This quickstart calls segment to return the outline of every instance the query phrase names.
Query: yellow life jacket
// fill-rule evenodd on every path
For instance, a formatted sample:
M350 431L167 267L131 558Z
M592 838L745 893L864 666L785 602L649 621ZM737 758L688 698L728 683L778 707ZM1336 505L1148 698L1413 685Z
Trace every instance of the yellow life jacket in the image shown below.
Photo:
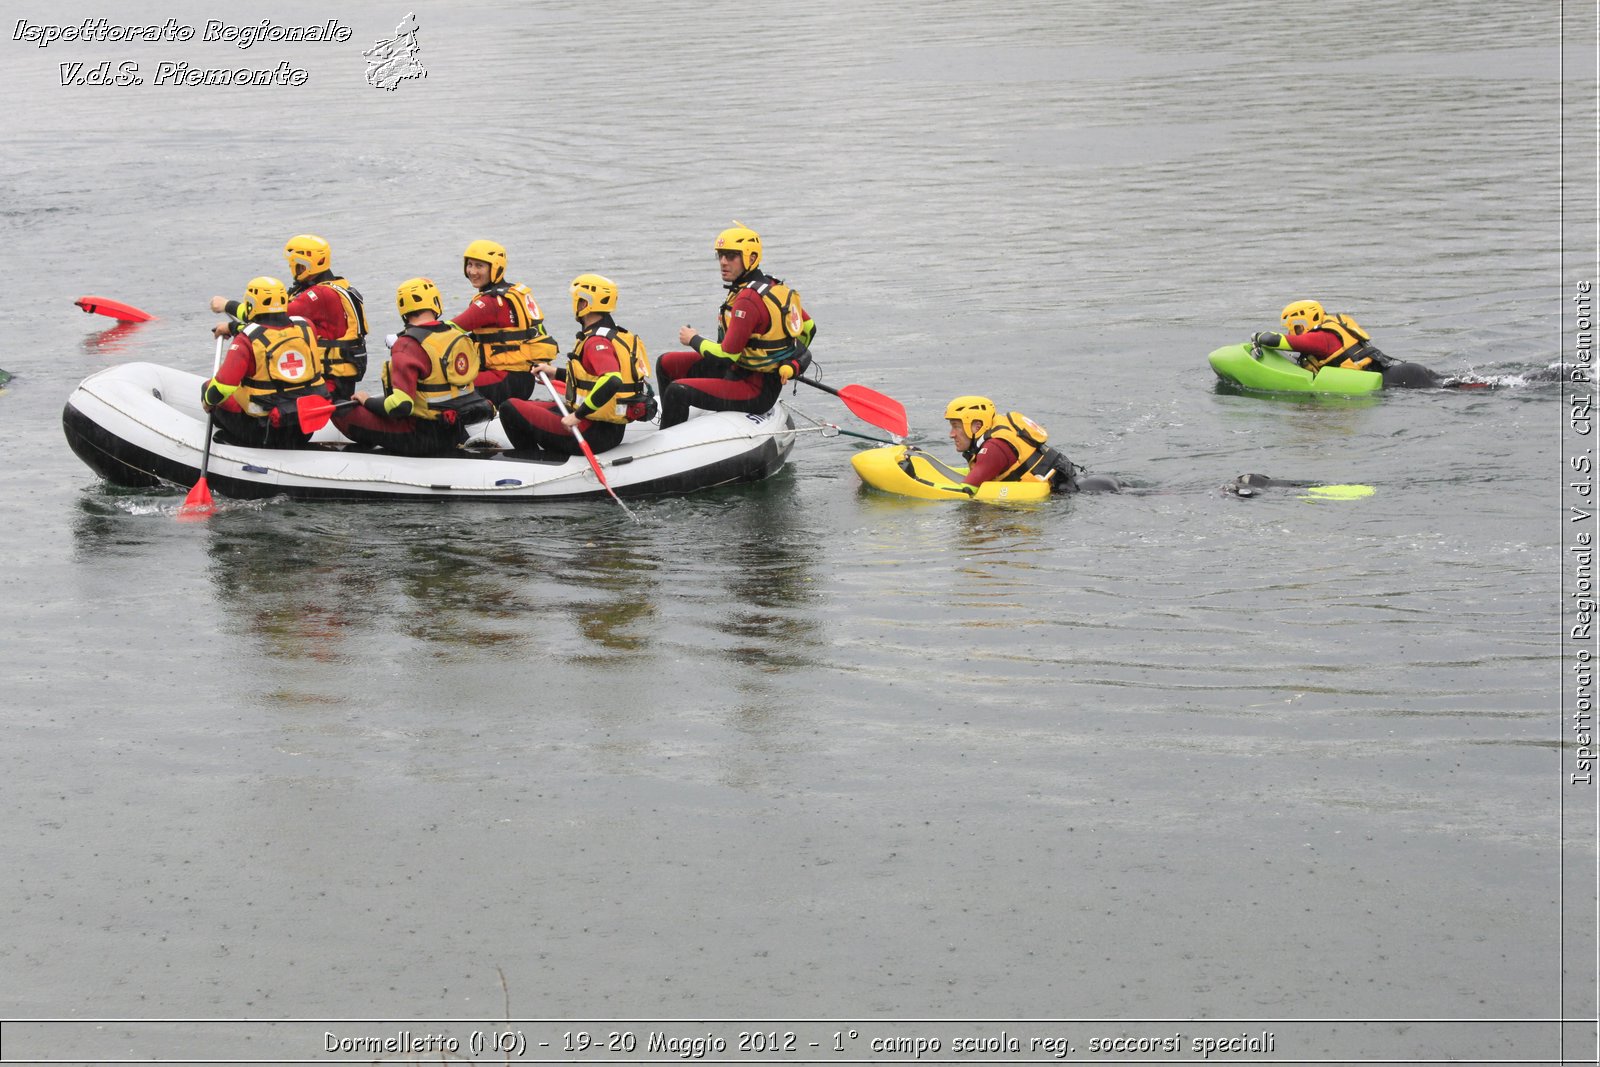
M345 331L341 337L332 339L319 339L324 351L325 375L331 378L349 377L359 379L365 372L367 351L365 337L370 330L364 312L364 298L345 278L334 276L315 280L307 279L302 288L324 286L336 292L344 307L345 317Z
M798 355L803 346L799 339L804 320L799 293L777 279L760 276L732 290L719 309L719 342L725 337L731 320L733 302L741 290L750 289L757 293L766 305L769 316L769 327L761 334L752 336L736 359L737 365L751 370L771 372L781 363Z
M1342 313L1330 313L1317 328L1333 333L1341 340L1341 347L1327 358L1307 360L1307 365L1313 372L1328 366L1377 371L1377 367L1372 366L1376 357L1382 355L1370 342L1370 337L1356 322L1352 317Z
M1011 412L995 420L995 425L977 441L973 448L974 456L989 439L998 439L1007 443L1015 450L1017 459L993 481L1050 481L1060 454L1045 445L1049 435L1044 428L1019 412Z
M247 323L239 332L251 342L254 364L233 395L241 410L254 417L266 417L272 409L291 406L294 400L324 386L322 351L308 322L303 318L286 316L287 325L268 325L258 322Z
M482 404L482 398L477 396L473 383L481 369L478 346L469 334L450 323L438 322L408 326L400 334L417 342L429 359L430 365L427 373L418 379L412 415L420 419L438 420L444 411L462 411ZM391 364L386 362L381 376L386 395L393 391L390 379Z
M479 290L481 296L502 298L511 309L513 321L510 325L483 328L471 334L480 345L484 369L500 371L529 371L533 363L551 361L559 355L559 346L549 335L544 325L542 312L530 290L525 285L503 281Z
M566 368L567 397L585 398L608 378L619 378L619 386L606 403L583 418L612 423L625 423L629 421L627 410L629 406L644 399L650 370L645 346L636 335L612 326L598 325L580 332ZM611 342L617 353L620 371L595 376L582 363L580 357L587 339L592 336L603 338ZM569 400L569 406L576 407L575 402Z

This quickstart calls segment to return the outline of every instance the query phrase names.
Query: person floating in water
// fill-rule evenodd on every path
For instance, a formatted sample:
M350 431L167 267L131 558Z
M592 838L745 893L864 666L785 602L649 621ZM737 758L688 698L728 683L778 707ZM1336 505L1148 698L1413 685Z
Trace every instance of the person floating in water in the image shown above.
M1307 494L1300 499L1323 500L1352 500L1371 496L1375 491L1372 486L1357 484L1330 484L1326 482L1271 477L1259 474L1247 473L1222 486L1223 492L1242 498L1255 497L1265 488L1285 488L1305 490Z
M1289 303L1281 313L1283 333L1261 332L1253 335L1252 342L1259 347L1297 352L1300 364L1314 373L1326 367L1365 370L1381 374L1385 388L1438 388L1444 381L1435 372L1419 364L1399 361L1386 355L1373 344L1369 334L1348 314L1326 312L1318 301L1306 299Z

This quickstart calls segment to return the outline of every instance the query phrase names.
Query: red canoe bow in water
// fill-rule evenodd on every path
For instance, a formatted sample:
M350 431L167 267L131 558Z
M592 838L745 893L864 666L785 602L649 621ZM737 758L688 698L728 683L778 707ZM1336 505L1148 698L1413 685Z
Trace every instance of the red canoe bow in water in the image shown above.
M122 302L99 296L86 295L73 302L86 313L101 314L115 319L121 322L141 322L151 320L153 316L142 310Z

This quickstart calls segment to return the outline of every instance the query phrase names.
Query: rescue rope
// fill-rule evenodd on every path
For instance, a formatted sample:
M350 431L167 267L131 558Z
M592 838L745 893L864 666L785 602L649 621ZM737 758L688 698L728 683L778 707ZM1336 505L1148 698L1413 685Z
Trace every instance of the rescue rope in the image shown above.
M848 436L885 445L894 445L903 444L901 440L879 438L844 429L836 424L819 419L797 409L789 408L789 410L819 427L834 430L832 434L824 432L823 436L830 437L842 434Z

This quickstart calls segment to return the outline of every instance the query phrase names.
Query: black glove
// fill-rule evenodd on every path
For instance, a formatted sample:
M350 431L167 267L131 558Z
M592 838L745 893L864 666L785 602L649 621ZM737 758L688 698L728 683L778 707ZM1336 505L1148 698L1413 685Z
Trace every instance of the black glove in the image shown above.
M1261 347L1277 349L1281 348L1283 339L1280 334L1269 332L1257 332L1252 337L1252 343Z

